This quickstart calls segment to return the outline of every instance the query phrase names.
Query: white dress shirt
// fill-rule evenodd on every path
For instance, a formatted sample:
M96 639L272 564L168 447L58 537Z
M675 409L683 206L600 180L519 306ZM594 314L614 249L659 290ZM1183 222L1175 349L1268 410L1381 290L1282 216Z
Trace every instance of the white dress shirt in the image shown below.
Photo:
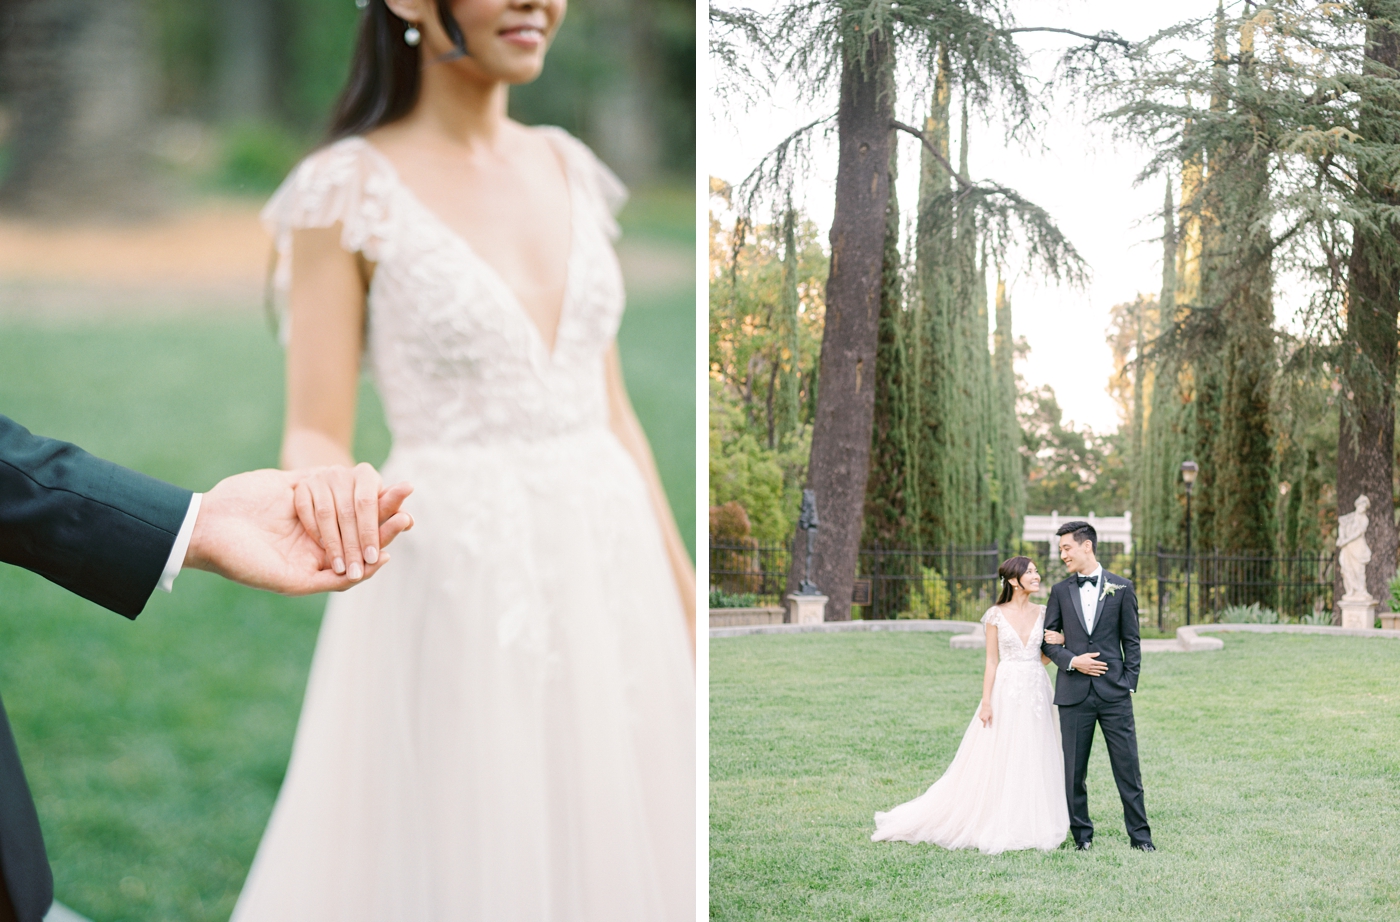
M158 588L168 593L172 591L174 578L181 572L201 503L202 494L194 493L182 524L158 584Z
M1082 575L1098 577L1096 584L1084 583L1078 586L1087 631L1092 635L1096 613L1098 600L1102 593L1105 581L1103 568L1100 563L1092 573Z

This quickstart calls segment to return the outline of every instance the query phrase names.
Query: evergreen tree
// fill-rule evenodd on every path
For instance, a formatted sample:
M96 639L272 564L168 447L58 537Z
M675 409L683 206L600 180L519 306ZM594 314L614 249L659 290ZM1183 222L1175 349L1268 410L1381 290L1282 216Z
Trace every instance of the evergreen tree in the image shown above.
M986 272L972 207L964 201L958 208L955 247L956 258L955 343L959 373L956 384L958 396L957 461L959 492L951 498L953 507L948 538L956 546L979 546L991 541L989 448L991 443L990 410L990 366ZM969 178L967 109L962 106L958 173L966 182Z
M919 503L916 462L911 444L910 386L899 247L899 212L897 198L890 195L887 213L879 324L875 366L875 399L870 468L864 511L862 545L907 548L918 544ZM894 185L897 168L896 152L892 151L889 182Z
M1016 412L1017 397L1014 364L1014 346L1011 303L1004 281L999 276L996 293L996 321L993 360L993 406L991 416L995 429L995 440L992 451L994 470L995 502L993 512L993 539L1008 549L1020 538L1026 509L1025 473L1020 458L1020 448L1023 438Z
M1184 370L1177 356L1170 350L1155 347L1151 353L1151 385L1150 410L1144 414L1143 461L1134 471L1142 506L1134 506L1134 540L1144 551L1153 552L1159 544L1174 547L1178 545L1182 523L1182 513L1178 470L1185 449L1183 404L1186 396L1183 382ZM1163 212L1163 265L1154 342L1178 322L1177 298L1182 289L1178 281L1178 264L1187 269L1194 263L1189 258L1196 224L1185 221L1179 247L1170 182L1168 177ZM1183 193L1190 187L1187 171L1183 171Z
M946 52L940 54L930 112L923 125L925 145L921 150L914 276L917 282L920 307L917 328L919 439L919 489L923 514L920 543L929 547L950 543L957 531L958 441L957 433L962 424L961 405L957 398L958 354L956 347L956 288L953 209L949 196L953 179L946 167L949 157L949 110L951 82Z
M1275 358L1274 352L1268 151L1252 143L1238 142L1220 146L1211 160L1211 182L1218 204L1223 268L1217 274L1221 334L1219 419L1213 464L1218 473L1213 484L1214 539L1219 548L1272 554L1274 483L1270 404ZM1258 99L1260 92L1254 66L1254 24L1248 20L1241 24L1238 64L1233 95L1240 100ZM1232 602L1244 604L1256 599L1239 595Z

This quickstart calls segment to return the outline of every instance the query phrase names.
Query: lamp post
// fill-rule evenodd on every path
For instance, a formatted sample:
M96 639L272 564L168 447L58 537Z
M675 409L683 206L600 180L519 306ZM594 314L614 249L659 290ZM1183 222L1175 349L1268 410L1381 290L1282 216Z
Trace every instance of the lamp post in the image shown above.
M1187 460L1182 463L1180 467L1186 491L1186 537L1185 542L1186 564L1186 625L1191 625L1191 598L1190 594L1191 580L1191 500L1192 490L1199 468L1195 461Z

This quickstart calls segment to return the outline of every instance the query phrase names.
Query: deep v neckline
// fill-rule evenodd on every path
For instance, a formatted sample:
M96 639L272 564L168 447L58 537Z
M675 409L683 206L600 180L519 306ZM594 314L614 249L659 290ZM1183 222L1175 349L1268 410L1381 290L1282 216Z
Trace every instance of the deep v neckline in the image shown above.
M1022 640L1019 634L1004 612L1001 613L1003 619L1011 629L1013 634L1017 639L1023 649L1027 648L1030 638L1034 634L1035 626L1044 615L1044 608L1042 605L1039 612L1036 617L1032 622L1031 629L1026 638Z
M575 265L579 241L579 203L576 192L577 186L568 155L545 133L546 142L559 161L565 180L570 211L569 220L570 239L566 259L563 291L552 342L547 342L543 331L526 309L515 291L496 268L479 254L464 236L423 202L408 184L404 182L392 160L365 137L355 137L382 164L395 185L412 205L422 212L465 252L480 268L488 283L497 290L498 300L504 302L528 328L532 342L543 354L546 360L551 363L558 357L560 342L569 313L576 274Z

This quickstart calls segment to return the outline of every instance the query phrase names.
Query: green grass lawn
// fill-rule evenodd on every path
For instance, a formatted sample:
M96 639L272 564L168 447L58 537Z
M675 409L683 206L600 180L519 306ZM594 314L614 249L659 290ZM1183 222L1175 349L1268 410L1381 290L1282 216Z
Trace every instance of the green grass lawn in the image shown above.
M1089 773L1089 804L1096 828L1095 851L1017 852L994 857L924 845L870 842L874 813L921 794L948 766L980 698L981 651L953 651L942 633L726 637L711 642L711 917L726 920L1355 920L1400 918L1400 786L1400 642L1346 638L1230 634L1218 654L1147 654L1135 707L1148 814L1158 853L1131 852L1101 735L1096 741Z
M0 565L0 685L35 794L55 873L58 899L96 920L223 920L229 916L283 776L325 598L290 600L237 587L200 572L182 574L172 595L157 593L135 624L73 596L22 570ZM205 489L227 474L276 463L282 415L282 351L259 319L194 318L57 325L8 322L0 326L0 411L40 433L75 441L95 453L194 489ZM620 336L626 375L684 534L694 533L694 293L690 287L633 301ZM387 455L389 441L373 391L364 387L356 455L378 463Z

